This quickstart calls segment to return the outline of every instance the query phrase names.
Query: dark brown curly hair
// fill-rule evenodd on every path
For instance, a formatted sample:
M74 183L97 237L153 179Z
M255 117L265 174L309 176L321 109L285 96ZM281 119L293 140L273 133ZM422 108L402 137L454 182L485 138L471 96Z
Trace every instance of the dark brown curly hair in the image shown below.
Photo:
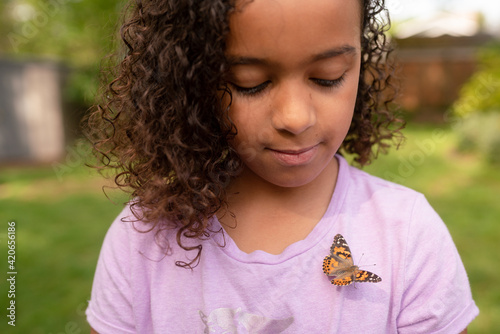
M151 223L151 230L159 224L161 228L176 228L177 242L183 249L198 251L195 258L191 263L175 262L180 266L189 267L199 259L202 245L187 247L183 238L205 238L210 233L209 218L226 205L226 187L241 168L241 161L229 144L237 130L228 117L228 108L223 108L219 98L221 90L231 95L231 91L223 81L229 66L225 57L225 41L229 31L228 18L235 9L235 0L135 0L126 8L126 20L120 31L124 51L116 66L112 66L104 82L109 82L102 95L101 102L87 117L85 123L87 137L91 140L101 169L115 170L115 182L118 187L130 191L133 199L130 204L136 220ZM359 86L353 120L347 136L341 147L342 152L355 155L359 165L366 165L381 150L387 148L402 124L387 107L394 98L393 69L387 60L392 48L386 36L389 23L383 0L360 0L362 4L362 59Z

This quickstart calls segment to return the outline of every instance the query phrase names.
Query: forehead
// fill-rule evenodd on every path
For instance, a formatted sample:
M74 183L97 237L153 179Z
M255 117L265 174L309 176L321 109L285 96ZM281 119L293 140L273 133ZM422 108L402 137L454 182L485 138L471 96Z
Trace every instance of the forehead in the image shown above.
M240 0L235 11L230 17L230 31L227 42L227 53L232 56L253 56L261 58L272 58L277 57L286 62L289 57L292 62L295 58L321 52L336 46L351 45L359 49L360 44L361 9L359 0Z

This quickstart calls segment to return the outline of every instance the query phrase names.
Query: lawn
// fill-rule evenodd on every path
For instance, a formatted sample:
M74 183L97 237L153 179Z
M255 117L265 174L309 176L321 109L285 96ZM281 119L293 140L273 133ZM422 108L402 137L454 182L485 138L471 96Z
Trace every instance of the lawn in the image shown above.
M7 270L7 222L15 220L17 242L16 267L17 271L16 292L16 328L8 326L3 311L0 323L0 333L44 333L51 334L88 332L84 312L90 292L94 270L102 240L109 225L119 212L127 196L112 190L107 191L110 199L106 198L101 188L105 183L101 177L81 166L81 157L73 152L58 166L11 168L0 168L0 249L4 259L2 282L5 282ZM447 224L461 254L471 282L474 297L481 311L480 315L469 327L469 333L491 333L500 327L500 288L498 284L500 256L497 245L500 238L500 207L498 203L500 192L500 174L497 167L489 166L476 156L459 154L454 150L456 139L455 135L445 127L419 125L406 129L407 141L398 151L393 150L365 169L374 174L403 184L423 192ZM0 290L1 309L5 310L8 301L6 285L2 283Z
M5 257L2 273L2 282L7 271L7 251L6 246L7 222L16 221L17 252L16 257L17 276L16 287L16 328L8 326L3 310L0 325L0 333L56 334L65 333L89 333L89 328L86 322L84 312L89 298L93 274L102 240L109 225L119 212L126 197L108 190L110 198L117 204L113 204L103 193L102 187L105 183L97 175L82 167L75 168L66 166L65 173L61 174L58 169L50 166L36 168L0 169L0 248ZM5 310L8 300L5 284L2 283L0 292L1 309Z

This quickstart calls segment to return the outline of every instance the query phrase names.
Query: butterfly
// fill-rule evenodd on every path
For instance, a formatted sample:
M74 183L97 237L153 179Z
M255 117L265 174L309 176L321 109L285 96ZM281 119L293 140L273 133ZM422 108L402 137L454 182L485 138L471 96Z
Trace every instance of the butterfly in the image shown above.
M350 249L345 239L341 234L337 234L330 249L330 254L324 258L323 265L323 272L328 276L335 276L335 278L331 280L331 283L338 286L344 286L349 285L354 282L371 282L376 283L382 281L381 277L373 273L359 269L359 267L354 265Z

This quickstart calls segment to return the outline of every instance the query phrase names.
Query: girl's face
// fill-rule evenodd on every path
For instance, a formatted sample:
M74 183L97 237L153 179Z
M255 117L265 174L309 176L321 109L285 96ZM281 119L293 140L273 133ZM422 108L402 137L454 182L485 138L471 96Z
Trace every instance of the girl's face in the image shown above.
M360 70L360 29L361 11L359 1L353 0L244 0L239 3L238 9L230 18L230 32L227 42L226 54L232 66L227 79L233 97L229 115L239 131L232 144L246 167L241 177L254 177L280 187L298 187L306 185L318 178L321 173L336 170L336 162L333 157L347 134L351 121L355 104Z

